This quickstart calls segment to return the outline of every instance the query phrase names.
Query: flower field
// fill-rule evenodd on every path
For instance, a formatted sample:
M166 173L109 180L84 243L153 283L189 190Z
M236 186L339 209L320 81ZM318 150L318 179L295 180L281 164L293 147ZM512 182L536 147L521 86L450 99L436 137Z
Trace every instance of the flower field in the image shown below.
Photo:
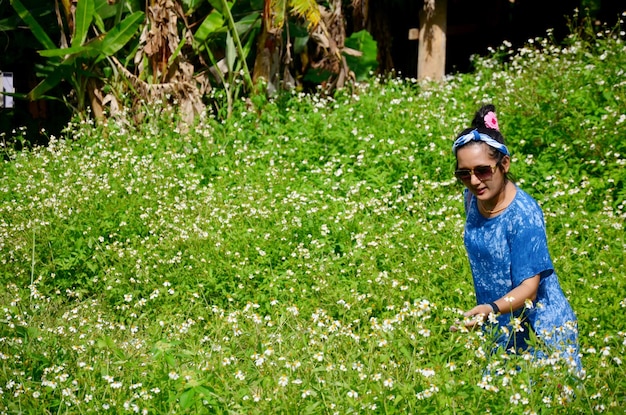
M626 318L625 220L626 216L626 50L623 31L606 29L587 38L584 33L572 35L567 45L554 45L547 39L533 39L525 48L513 51L504 45L489 57L476 59L474 73L450 76L443 84L422 84L410 79L377 79L329 97L294 93L251 106L240 102L235 116L223 122L210 115L186 130L168 110L150 109L139 127L118 116L104 125L76 121L68 125L63 137L50 137L49 146L16 152L5 146L0 185L0 413L113 413L324 414L623 413L626 409ZM549 245L560 282L578 317L585 377L572 376L558 355L542 361L491 349L489 337L481 331L450 332L450 325L475 303L469 267L463 245L462 185L453 178L452 141L483 101L496 104L500 127L513 154L512 171L519 186L536 198L545 212ZM20 138L18 129L1 139Z

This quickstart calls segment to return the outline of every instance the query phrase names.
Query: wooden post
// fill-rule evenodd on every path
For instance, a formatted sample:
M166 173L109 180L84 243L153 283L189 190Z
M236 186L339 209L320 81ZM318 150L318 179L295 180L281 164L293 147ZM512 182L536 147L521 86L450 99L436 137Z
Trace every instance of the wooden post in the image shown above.
M446 42L447 20L447 0L424 0L425 5L420 14L419 46L418 51L418 80L428 79L438 81L444 80L445 72ZM432 6L434 2L434 9Z

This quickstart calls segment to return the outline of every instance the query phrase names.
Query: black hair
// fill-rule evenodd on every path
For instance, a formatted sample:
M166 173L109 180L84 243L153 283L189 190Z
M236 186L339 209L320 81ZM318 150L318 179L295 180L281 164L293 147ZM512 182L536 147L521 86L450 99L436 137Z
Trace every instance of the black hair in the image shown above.
M485 134L492 138L498 142L506 145L504 137L499 130L487 126L485 122L485 116L490 112L496 113L496 106L490 103L481 106L474 116L471 123L471 127L465 129L458 134L457 138L465 135L476 129L480 133ZM491 146L487 146L490 155L497 163L501 167L500 163L506 155ZM471 141L466 145L480 144L480 142L475 141ZM512 180L509 174L505 172L505 179Z

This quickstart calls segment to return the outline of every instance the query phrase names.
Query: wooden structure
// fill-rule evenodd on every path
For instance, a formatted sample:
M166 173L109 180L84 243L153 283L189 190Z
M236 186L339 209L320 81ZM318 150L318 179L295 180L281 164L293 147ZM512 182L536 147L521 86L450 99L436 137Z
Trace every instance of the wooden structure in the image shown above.
M437 81L442 81L445 75L447 23L447 0L425 0L423 9L420 12L419 46L417 71L418 79L422 80L427 79Z

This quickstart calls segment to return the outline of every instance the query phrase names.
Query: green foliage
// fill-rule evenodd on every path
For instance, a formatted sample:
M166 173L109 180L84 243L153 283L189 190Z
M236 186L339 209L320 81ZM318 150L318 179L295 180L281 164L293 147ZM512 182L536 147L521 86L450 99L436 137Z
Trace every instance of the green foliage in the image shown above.
M157 108L140 126L130 127L125 114L100 126L85 120L69 124L63 138L51 137L50 146L18 152L5 150L0 178L0 300L4 306L0 329L0 389L0 412L55 413L115 412L184 413L621 413L626 406L623 356L625 351L624 292L624 195L625 51L622 33L605 31L591 39L572 38L564 47L539 38L519 51L498 50L495 56L478 59L476 73L451 77L442 84L424 84L402 79L374 79L329 97L292 92L253 103L234 100L232 118L206 118L188 132L178 131L179 120L170 110ZM513 154L513 170L519 185L534 196L544 208L551 251L559 279L578 316L586 378L573 379L559 359L547 363L508 354L489 354L490 340L480 332L450 332L449 327L475 300L462 240L463 214L460 186L452 176L454 163L450 148L454 135L468 125L475 109L484 101L496 103L501 127Z
M103 75L98 70L98 65L101 61L114 55L127 44L137 33L138 29L144 18L143 12L136 12L127 16L105 33L88 40L87 37L95 18L100 29L103 29L102 16L96 14L104 9L95 6L102 3L95 0L84 0L79 2L71 22L67 21L63 22L62 27L69 26L74 26L73 32L66 34L61 29L61 34L71 39L70 47L58 48L33 14L18 0L11 0L11 4L21 18L28 26L35 37L44 49L39 51L40 55L47 58L47 62L41 69L42 80L29 94L29 99L34 100L43 98L47 92L54 88L63 80L69 82L76 93L77 102L76 109L81 113L87 109L86 101L88 97L88 81L93 78L99 78ZM122 4L118 5L121 10Z
M350 54L346 54L346 60L349 66L354 73L357 81L365 81L370 75L378 66L377 57L377 45L370 34L364 30L362 31L353 33L345 42L346 47L360 52L363 54L358 57L351 56Z

